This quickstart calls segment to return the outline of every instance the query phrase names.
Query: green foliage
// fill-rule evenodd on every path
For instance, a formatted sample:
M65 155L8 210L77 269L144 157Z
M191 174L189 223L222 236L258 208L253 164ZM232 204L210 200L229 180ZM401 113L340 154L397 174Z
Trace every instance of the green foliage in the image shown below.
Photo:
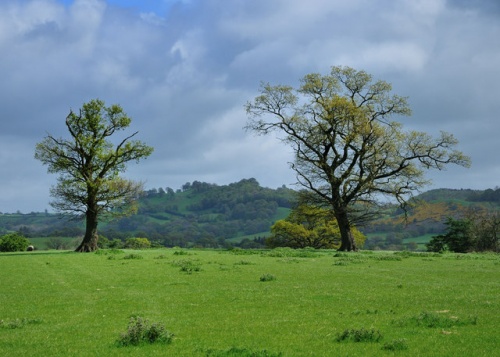
M427 245L427 251L440 252L447 250L454 252L463 253L473 250L474 246L472 236L472 224L473 222L467 219L456 220L450 217L447 222L447 232L443 235L434 236Z
M273 223L288 217L293 199L294 191L286 188L270 189L257 186L256 194L266 200L272 200L279 204L276 214L266 224L242 219L234 220L228 218L234 203L245 198L254 200L250 194L244 194L253 185L236 183L223 186L211 185L207 190L198 192L191 189L162 195L156 190L147 191L139 201L140 208L138 215L116 220L111 223L103 222L99 225L100 229L98 244L99 248L122 248L126 238L134 236L146 237L152 241L160 241L161 245L189 247L196 245L205 246L208 242L201 240L207 236L218 237L213 240L218 247L228 248L232 246L258 248L264 248L264 244ZM474 220L474 250L479 251L489 250L498 252L498 211L499 207L490 202L471 202L466 198L473 192L480 194L485 191L440 189L425 192L416 197L415 205L408 213L408 221L404 223L404 215L397 205L388 204L382 209L380 218L360 227L360 231L368 237L363 249L384 250L400 250L413 248L407 243L414 242L418 251L426 250L425 246L434 236L445 233L446 227L444 223L449 216L459 220L465 217ZM70 250L74 245L73 239L84 235L81 222L61 220L61 215L41 212L25 214L0 214L0 232L18 231L27 237L38 250L46 249L49 237L63 237ZM213 190L219 191L220 195L227 198L227 214L220 214L209 208L205 211L192 211L186 208L192 203L200 201ZM178 206L177 216L164 211L169 204ZM151 215L162 215L165 220L157 220ZM477 212L471 217L467 216L468 211ZM248 237L250 241L242 242L241 237ZM259 232L248 236L245 231ZM143 203L148 212L142 211ZM229 201L234 195L235 201ZM249 252L245 249L242 254Z
M174 334L166 330L162 324L158 323L150 324L148 320L141 317L131 317L127 331L121 335L117 342L118 346L128 346L132 345L135 346L143 344L149 344L158 343L169 344L173 341Z
M151 242L146 238L133 237L135 238L128 238L125 242L125 243L124 247L128 249L144 249L151 248Z
M180 260L172 261L171 265L174 266L180 267L180 271L188 274L192 274L194 272L199 272L203 269L201 269L201 265L196 261L188 259L184 259Z
M403 130L402 124L393 120L393 116L410 115L411 111L408 105L407 98L392 94L392 86L383 80L374 81L370 74L349 67L333 66L328 74L311 73L303 77L298 88L284 85L273 86L268 83L262 83L259 95L246 105L249 120L246 128L262 135L278 132L278 136L291 147L295 154L295 160L291 168L296 172L298 181L319 205L331 209L338 221L342 238L340 250L357 250L350 232L350 224L370 220L378 208L373 196L383 195L393 198L403 205L412 197L413 191L426 185L428 181L424 177L424 171L430 169L443 169L446 164L458 164L466 167L470 166L470 159L459 151L454 149L458 142L451 134L443 132L436 139L423 132Z
M153 241L158 241L163 245L169 247L189 247L193 246L215 248L229 246L224 240L253 235L267 235L272 224L277 220L287 215L294 195L296 191L284 187L273 189L261 187L255 179L251 178L227 185L221 186L196 181L192 183L186 183L181 190L175 192L171 189L167 189L167 193L162 194L162 190L154 189L147 191L144 196L140 198L138 214L108 223L101 231L109 238L117 237L124 239L123 232L131 232L135 235L147 237ZM258 237L251 237L250 242L246 242L240 244L251 244L259 248L264 247L263 239L258 241ZM238 238L231 245L240 245Z
M49 173L59 174L57 185L51 189L51 195L55 200L50 204L57 210L77 218L85 217L86 221L85 235L81 245L76 249L83 252L96 250L98 238L97 231L98 220L104 216L126 216L136 211L135 202L143 189L142 184L123 179L118 175L125 171L127 162L137 161L150 155L154 149L139 141L131 140L137 132L118 141L117 146L108 138L126 129L132 121L118 104L107 107L103 101L96 99L82 105L78 115L71 111L66 118L66 125L71 139L62 139L49 135L36 145L35 158L47 166Z
M345 329L342 333L338 334L336 338L337 342L347 341L358 342L379 342L383 337L379 330L362 328L360 329Z
M266 246L273 248L280 247L303 248L310 247L318 249L322 248L331 249L337 249L340 247L341 237L340 230L337 221L328 210L304 204L300 204L292 209L288 217L284 220L277 221L271 228L271 236L266 239ZM352 233L358 247L362 247L366 238L360 231L353 227Z
M407 339L403 338L399 338L401 339L395 339L390 342L385 343L382 348L383 350L392 351L398 351L407 350L408 346Z
M30 241L21 234L19 233L10 233L0 237L0 251L5 252L27 251L26 250L30 244Z
M263 282L267 282L276 280L276 276L275 276L272 274L266 273L268 274L264 274L260 277L260 281Z

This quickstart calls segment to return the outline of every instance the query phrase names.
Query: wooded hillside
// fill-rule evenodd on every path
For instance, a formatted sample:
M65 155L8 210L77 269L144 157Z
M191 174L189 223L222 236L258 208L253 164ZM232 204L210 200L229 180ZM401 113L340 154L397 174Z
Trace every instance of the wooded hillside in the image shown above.
M99 224L99 233L110 240L115 239L125 240L130 237L146 237L151 241L163 246L181 246L224 247L232 245L239 245L243 247L263 247L264 240L274 222L287 216L293 203L295 191L284 186L276 189L261 187L257 180L251 178L227 185L220 185L196 181L184 184L180 189L160 188L147 190L140 200L138 214L111 222ZM466 189L462 190L440 189L428 191L416 197L405 221L403 212L395 205L385 205L380 218L359 229L368 236L364 249L418 249L434 235L442 233L445 227L444 223L447 217L459 217L471 210L500 210L500 188L481 191ZM83 234L82 222L68 221L59 215L45 212L25 214L0 214L0 234L17 231L30 238L37 237L77 237Z

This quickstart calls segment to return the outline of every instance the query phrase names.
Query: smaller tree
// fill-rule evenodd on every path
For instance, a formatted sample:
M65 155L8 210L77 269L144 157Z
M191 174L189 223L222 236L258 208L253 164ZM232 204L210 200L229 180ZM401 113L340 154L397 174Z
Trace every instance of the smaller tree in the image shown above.
M271 235L266 241L266 245L273 248L278 247L304 248L309 247L319 249L323 248L328 249L339 249L341 238L339 227L336 219L332 216L330 211L305 204L298 204L286 219L277 221L271 228ZM363 246L366 237L354 227L353 234L358 246Z
M447 227L447 232L443 235L434 236L426 246L428 251L434 251L441 252L447 250L459 253L465 253L473 249L474 245L472 227L473 229L473 222L468 219L461 219L457 220L449 217L446 223Z
M482 211L480 212L475 212L468 215L469 219L473 222L472 226L474 245L476 251L493 251L498 252L500 249L500 212L488 212Z
M85 234L81 243L75 251L90 252L98 248L98 237L97 228L99 220L104 217L115 217L129 215L136 211L135 201L143 191L142 183L123 179L120 175L126 168L126 164L131 161L138 161L149 156L154 149L134 139L138 131L116 141L116 145L109 138L126 129L132 121L118 104L107 107L103 101L96 99L85 103L79 113L70 112L66 119L66 126L70 135L69 139L57 138L49 134L42 142L36 144L35 157L48 167L48 172L60 174L57 185L51 189L51 195L56 199L50 204L57 210L68 214L74 218L84 217L86 226Z
M458 219L448 218L446 234L434 236L427 245L427 251L443 251L448 250L454 252L463 253L471 251L493 251L498 252L500 248L500 214L496 212L476 211L474 212L470 211L464 218Z
M19 233L10 233L0 237L0 251L6 252L26 251L30 244L29 240Z

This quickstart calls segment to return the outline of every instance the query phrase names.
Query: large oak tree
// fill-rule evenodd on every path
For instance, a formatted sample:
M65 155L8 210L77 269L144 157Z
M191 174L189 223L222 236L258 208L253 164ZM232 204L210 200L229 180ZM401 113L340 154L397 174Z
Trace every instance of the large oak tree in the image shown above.
M70 112L66 119L66 126L70 135L69 139L57 138L49 134L36 146L35 157L48 167L48 172L60 174L57 184L51 190L51 196L56 199L50 204L57 210L73 217L84 217L86 225L85 234L81 243L75 251L88 252L96 250L98 238L97 228L99 219L108 216L121 216L133 213L136 208L134 204L143 189L142 183L123 179L120 175L126 168L126 163L148 157L154 149L141 142L132 139L138 132L115 139L115 144L110 140L111 136L116 137L117 133L129 127L131 120L119 105L113 105L106 107L103 101L96 99L82 105L78 113Z
M298 183L309 192L311 200L317 205L330 208L338 223L341 235L341 250L357 250L351 229L354 224L369 218L377 201L384 195L393 196L404 206L414 191L429 183L424 177L425 169L442 169L449 163L468 166L470 159L454 148L458 142L452 135L443 131L437 139L424 132L403 130L402 124L392 119L395 116L409 116L411 112L406 98L391 93L393 87L383 80L373 81L371 74L348 67L333 67L328 75L314 74L305 75L297 89L286 85L261 84L261 94L246 105L249 118L246 128L259 134L277 132L280 138L294 149L295 159L291 166L296 173Z

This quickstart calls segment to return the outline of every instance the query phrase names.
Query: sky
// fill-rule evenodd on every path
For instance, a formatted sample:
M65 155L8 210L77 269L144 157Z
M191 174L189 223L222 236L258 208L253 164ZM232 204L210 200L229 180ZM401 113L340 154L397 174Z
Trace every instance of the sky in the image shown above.
M136 137L156 149L147 160L129 165L123 177L144 182L146 189L169 187L175 189L195 180L223 185L253 177L264 187L294 187L295 176L289 165L293 158L293 151L273 136L257 136L243 129L248 119L243 105L258 95L260 83L297 85L301 77L309 73L328 74L332 66L349 66L391 83L395 94L408 97L414 115L395 119L402 122L405 129L424 131L435 136L441 131L451 132L459 141L458 148L473 159L471 169L450 166L444 171L428 171L432 184L425 188L480 189L494 188L500 185L500 1L493 0L182 0L1 0L0 9L0 213L51 211L49 191L58 178L34 158L34 146L48 134L58 137L68 137L64 122L70 110L77 110L91 99L99 98L109 105L118 103L133 120L129 132L139 131Z

